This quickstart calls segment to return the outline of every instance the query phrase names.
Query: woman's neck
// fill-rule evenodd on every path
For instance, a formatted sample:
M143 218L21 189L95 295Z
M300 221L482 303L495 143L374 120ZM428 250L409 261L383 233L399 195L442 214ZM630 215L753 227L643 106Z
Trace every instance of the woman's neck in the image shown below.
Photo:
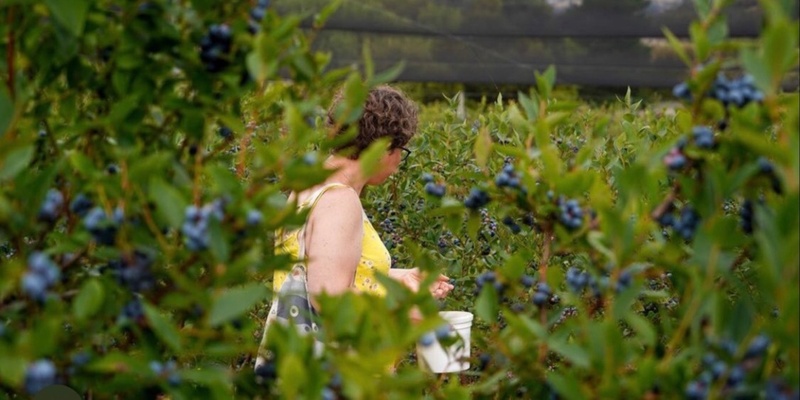
M359 161L339 156L330 156L324 163L325 168L336 171L332 175L327 178L325 183L341 183L350 186L360 195L368 180L363 176Z

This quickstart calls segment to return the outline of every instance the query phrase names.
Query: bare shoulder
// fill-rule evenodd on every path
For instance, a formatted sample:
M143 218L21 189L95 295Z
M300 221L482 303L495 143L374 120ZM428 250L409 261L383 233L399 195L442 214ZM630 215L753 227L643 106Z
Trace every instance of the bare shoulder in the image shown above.
M356 192L349 188L336 187L327 190L319 199L312 212L311 220L320 221L330 221L339 224L348 224L346 225L361 223L362 207L361 202Z

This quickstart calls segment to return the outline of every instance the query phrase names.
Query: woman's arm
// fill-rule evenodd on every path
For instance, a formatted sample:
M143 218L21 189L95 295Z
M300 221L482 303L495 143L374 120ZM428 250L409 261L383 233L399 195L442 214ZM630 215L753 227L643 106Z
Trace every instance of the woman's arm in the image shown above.
M318 201L311 213L305 234L306 252L308 260L308 289L312 304L317 311L320 307L315 297L324 291L333 296L349 290L353 282L356 269L361 256L363 233L362 210L358 195L352 190L334 188L325 193Z

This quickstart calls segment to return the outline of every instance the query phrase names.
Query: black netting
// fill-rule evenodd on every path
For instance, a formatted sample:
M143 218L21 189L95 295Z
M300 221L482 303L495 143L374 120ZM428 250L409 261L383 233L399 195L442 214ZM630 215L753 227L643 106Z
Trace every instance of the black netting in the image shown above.
M674 54L664 38L663 27L668 28L679 37L688 37L689 25L698 15L693 2L686 0L422 0L389 1L384 0L345 0L315 39L315 47L332 53L332 67L362 63L362 47L368 46L378 69L385 69L403 60L405 67L399 79L408 81L490 83L501 84L526 84L534 82L534 70L542 70L551 64L557 66L559 82L586 85L663 87L673 85L685 78L688 69ZM756 0L738 0L724 12L731 37L754 37L759 34L764 16ZM327 4L327 0L285 0L276 2L275 7L281 13L304 13L311 15ZM789 84L796 84L796 75ZM303 23L310 26L310 18Z

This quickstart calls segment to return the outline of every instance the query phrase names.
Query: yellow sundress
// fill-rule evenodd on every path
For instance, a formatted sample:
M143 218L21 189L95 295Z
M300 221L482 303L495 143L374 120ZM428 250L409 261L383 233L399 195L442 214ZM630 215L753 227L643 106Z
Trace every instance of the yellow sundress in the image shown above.
M263 362L266 355L267 332L270 324L277 320L284 321L290 316L295 319L294 324L299 329L309 332L317 330L317 326L310 318L304 317L303 309L307 308L308 302L306 298L292 295L296 293L304 293L305 274L302 268L296 265L291 271L275 271L273 277L273 304L266 320L256 363L258 365ZM388 274L391 267L391 256L364 212L362 211L363 228L362 251L361 257L356 269L352 287L361 292L365 292L381 297L385 297L386 289L375 278L377 272ZM295 260L299 259L300 250L299 229L284 234L278 233L276 240L276 253L290 255ZM300 211L308 207L313 208L324 193L335 187L350 188L344 184L332 183L321 188L298 206ZM275 300L278 296L282 296L277 308Z

